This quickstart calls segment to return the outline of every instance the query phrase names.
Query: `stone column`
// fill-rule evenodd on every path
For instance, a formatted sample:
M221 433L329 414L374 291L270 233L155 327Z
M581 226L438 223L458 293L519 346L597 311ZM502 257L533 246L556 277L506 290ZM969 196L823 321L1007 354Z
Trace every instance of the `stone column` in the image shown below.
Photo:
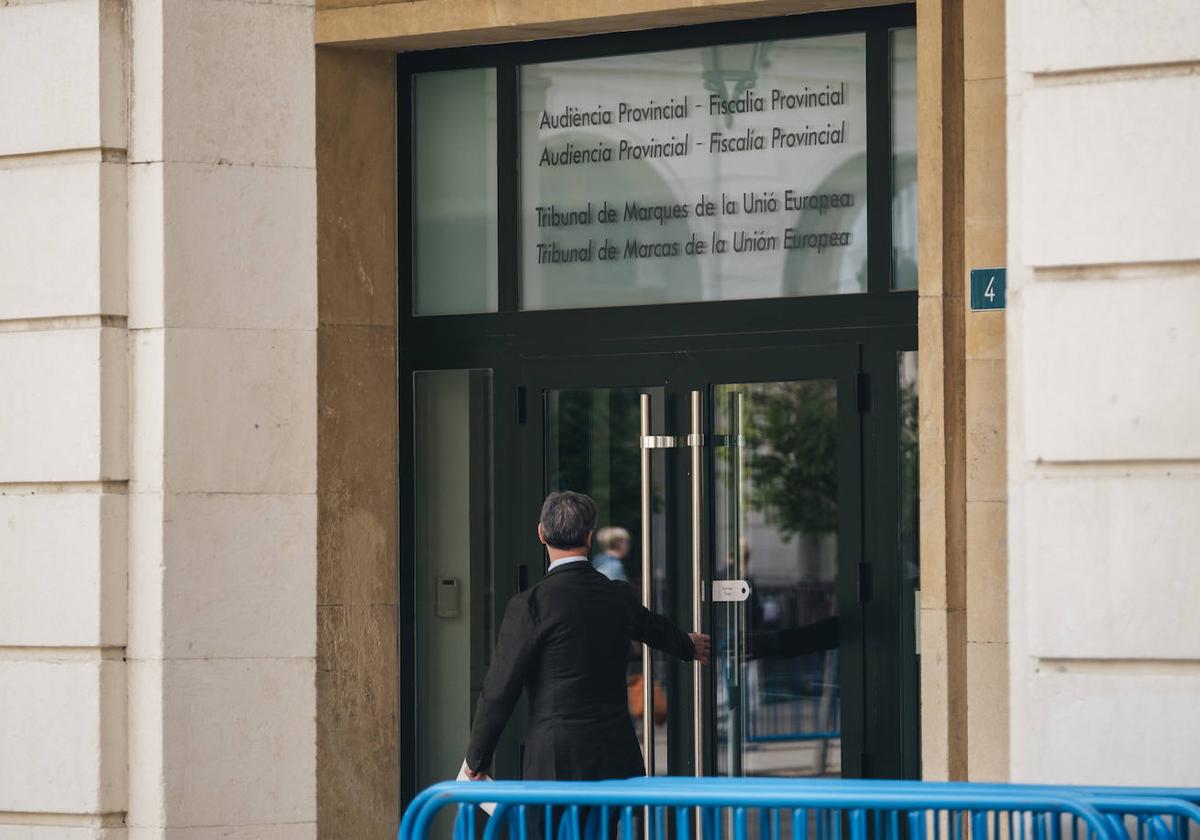
M999 310L971 312L968 292L961 301L965 311L966 537L966 693L968 745L968 778L973 781L1002 781L1008 778L1007 511L1006 448L1005 311ZM1004 0L964 3L964 262L961 275L967 279L972 268L1000 268L1006 261L1006 161Z
M394 837L399 820L400 766L398 599L398 416L396 333L396 65L394 53L322 48L317 57L317 124L319 297L318 368L318 567L317 784L318 834L324 840Z
M1200 119L1200 9L1188 0L1135 5L1113 0L1008 0L1009 276L1008 348L1011 601L1012 779L1080 783L1194 785L1200 774L1200 610L1200 564L1200 277L1200 160L1195 147Z
M920 616L922 773L929 779L964 779L967 773L966 705L966 575L964 295L963 264L963 7L957 0L921 0L917 5L919 297L920 525Z
M316 251L312 11L304 2L241 2L237 0L130 0L129 309L132 402L129 513L129 838L285 840L315 836L316 397Z
M125 30L122 4L98 0L60 0L0 6L0 229L0 835L11 825L20 837L74 840L121 837L127 799L126 748L125 584L128 451L125 200L126 192Z

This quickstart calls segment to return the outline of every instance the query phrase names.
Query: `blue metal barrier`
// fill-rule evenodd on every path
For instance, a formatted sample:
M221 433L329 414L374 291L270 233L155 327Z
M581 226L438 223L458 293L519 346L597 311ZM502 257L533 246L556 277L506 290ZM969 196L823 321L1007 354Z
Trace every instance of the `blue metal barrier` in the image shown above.
M736 779L738 785L790 789L799 784L808 787L828 786L845 791L875 792L884 790L919 795L921 790L938 789L968 796L987 789L1019 794L1025 793L1069 796L1085 802L1103 814L1121 836L1143 840L1188 840L1191 822L1200 827L1200 789L1178 788L1154 788L946 782L924 782L900 780L820 779L758 778ZM658 786L678 784L707 786L724 784L730 780L717 778L685 779L656 777L641 779L642 783ZM1047 839L1060 840L1059 826L1048 826ZM1078 837L1078 832L1069 832L1072 838Z
M1083 788L843 780L643 778L599 783L545 782L445 783L424 790L404 814L398 840L426 840L434 818L445 807L458 806L455 840L475 840L480 803L494 802L499 805L483 832L484 840L636 840L648 821L647 840L977 840L1174 840L1186 838L1187 821L1200 818L1194 806L1182 800L1090 791Z

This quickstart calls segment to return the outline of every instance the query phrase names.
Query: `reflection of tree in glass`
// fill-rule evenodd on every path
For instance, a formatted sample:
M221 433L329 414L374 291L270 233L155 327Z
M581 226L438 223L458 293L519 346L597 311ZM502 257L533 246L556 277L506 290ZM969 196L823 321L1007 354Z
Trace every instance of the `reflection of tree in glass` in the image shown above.
M832 383L799 381L756 386L749 389L745 422L749 445L746 463L752 478L749 500L752 506L770 517L785 540L802 533L815 534L834 532L837 528L837 413L836 390Z
M917 385L915 379L907 379L902 376L899 385L899 419L900 499L901 503L900 518L900 544L902 559L913 575L916 575L919 505L919 423Z
M632 533L631 563L640 545L640 408L638 391L631 389L560 390L551 408L551 444L558 451L549 453L552 466L551 490L569 489L590 494L596 503L599 514L598 526L619 525ZM661 511L661 492L656 487L652 497L652 510Z

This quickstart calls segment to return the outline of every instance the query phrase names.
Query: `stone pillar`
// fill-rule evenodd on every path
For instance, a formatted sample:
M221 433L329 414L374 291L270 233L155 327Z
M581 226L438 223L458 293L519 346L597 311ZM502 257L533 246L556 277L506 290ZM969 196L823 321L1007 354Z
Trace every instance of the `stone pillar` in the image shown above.
M126 538L128 459L125 200L126 196L125 30L122 4L105 0L59 0L0 6L0 234L0 795L0 835L10 826L23 838L121 838L126 802Z
M1189 0L1133 5L1115 0L1008 0L1009 278L1008 350L1011 601L1012 777L1018 781L1194 785L1200 774L1200 728L1195 724L1200 688L1200 569L1196 562L1200 517L1200 220L1200 159L1194 149L1200 118L1200 9Z
M321 48L317 58L317 122L319 297L318 367L318 565L317 786L318 834L321 840L385 840L394 836L399 821L400 765L398 599L398 435L396 327L396 63L394 53Z
M965 312L966 600L966 671L967 777L973 781L1002 781L1008 778L1007 513L1006 448L1005 312L998 310L971 312L968 293L960 300ZM1004 267L1006 259L1006 167L1004 0L964 3L964 263L961 270L965 280L971 269Z
M1005 104L1004 1L962 3L955 0L927 0L918 4L918 52L920 256L921 555L922 753L924 777L932 779L1004 780L1008 774L1007 541L1005 330L1004 312L970 312L967 278L971 269L1003 266L1006 253Z
M922 773L929 779L964 779L967 771L966 707L966 602L965 413L963 237L963 11L959 0L922 0L917 4L918 88L919 359L921 572L920 615Z
M136 838L291 840L315 836L316 390L316 243L312 11L305 3L222 0L130 0L129 325L131 357L131 464L129 502L129 837Z

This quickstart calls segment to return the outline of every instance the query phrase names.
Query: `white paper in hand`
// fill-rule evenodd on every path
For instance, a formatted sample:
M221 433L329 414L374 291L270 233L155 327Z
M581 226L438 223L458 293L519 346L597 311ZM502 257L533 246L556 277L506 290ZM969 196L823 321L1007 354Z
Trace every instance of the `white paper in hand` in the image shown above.
M467 775L467 766L465 758L455 781L472 781ZM479 807L486 812L489 816L492 815L498 803L490 802L479 803ZM483 781L493 781L490 777L485 774Z

